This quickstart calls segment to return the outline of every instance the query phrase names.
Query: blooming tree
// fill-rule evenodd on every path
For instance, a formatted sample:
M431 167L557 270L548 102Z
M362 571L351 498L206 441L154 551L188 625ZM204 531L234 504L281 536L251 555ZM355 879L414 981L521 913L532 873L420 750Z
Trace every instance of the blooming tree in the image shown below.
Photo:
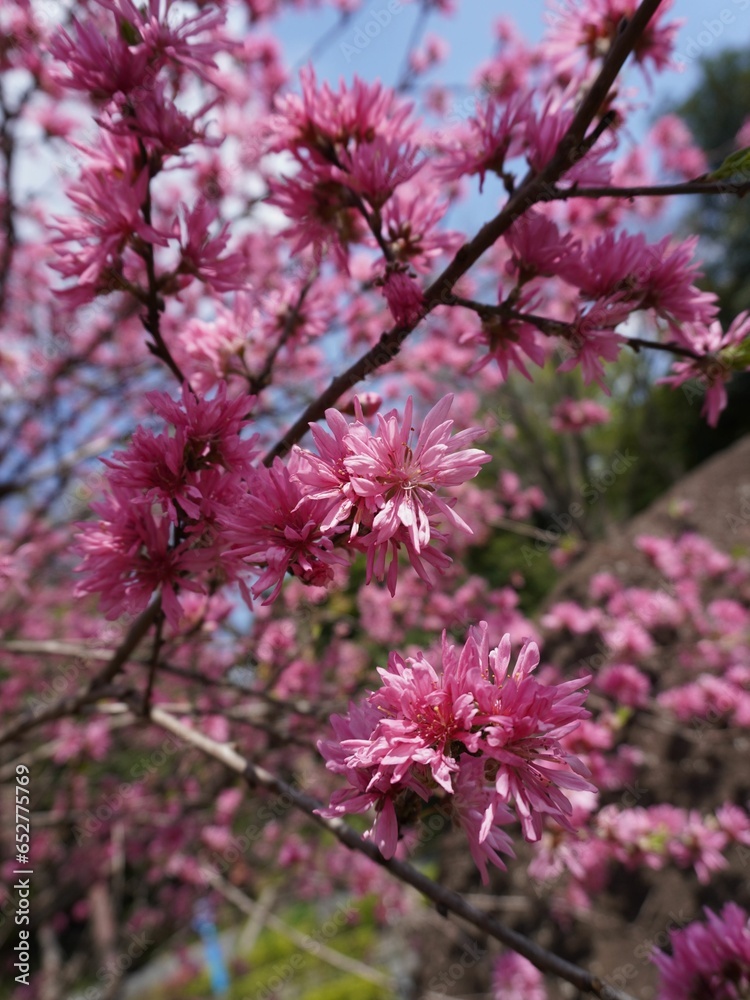
M701 288L695 238L649 240L641 230L674 195L746 193L742 172L713 177L684 127L666 116L650 132L651 160L629 138L628 125L653 74L671 72L676 28L668 0L591 0L551 4L543 42L530 47L502 20L496 54L476 69L467 113L452 113L450 89L433 81L445 45L417 34L398 82L321 81L310 64L290 73L273 29L281 1L87 0L71 5L22 0L1 12L0 150L6 183L0 207L0 386L2 722L3 776L31 776L32 844L4 866L3 915L13 913L15 869L28 862L40 882L33 921L0 925L6 945L28 924L30 959L9 965L21 995L52 997L93 971L80 965L81 928L88 926L103 970L134 933L186 924L194 900L261 888L259 866L294 875L299 893L378 892L382 917L410 905L406 884L510 949L488 973L497 997L540 996L557 976L598 997L626 998L625 990L501 923L417 868L429 816L459 831L485 884L493 869L524 865L534 880L555 882L550 905L559 916L590 908L616 867L689 870L707 885L733 849L750 845L750 813L731 800L709 813L667 802L624 807L610 796L631 781L643 759L625 737L628 721L642 714L676 726L710 718L750 725L750 568L696 536L640 541L662 584L631 588L607 573L592 579L589 604L557 602L535 623L518 607L517 578L498 588L466 569L469 549L508 527L535 538L533 515L546 506L543 491L493 462L493 439L513 431L495 418L508 378L574 371L606 396L620 355L634 350L662 360L652 369L717 424L732 373L750 370L750 318L742 313L723 328L715 296ZM750 974L748 914L733 903L672 935L672 951L655 954L663 999L746 996ZM602 401L564 397L548 415L552 431L571 440L610 417ZM604 663L545 661L541 632L601 638ZM680 670L658 675L659 629L681 634ZM488 219L475 233L458 227L456 207L471 193ZM419 0L419 27L453 3ZM246 835L236 831L259 796L265 813ZM343 28L359 2L335 0Z

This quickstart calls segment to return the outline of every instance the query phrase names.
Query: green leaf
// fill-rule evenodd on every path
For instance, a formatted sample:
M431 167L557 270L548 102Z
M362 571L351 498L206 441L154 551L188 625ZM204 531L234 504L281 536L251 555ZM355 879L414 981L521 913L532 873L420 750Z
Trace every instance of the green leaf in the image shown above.
M731 345L723 349L719 353L719 357L720 361L734 371L746 371L750 365L750 340L746 340L737 344Z
M120 21L119 29L121 36L128 46L134 46L138 44L142 41L142 37L137 27L130 21L124 19Z
M717 169L707 175L707 179L712 180L718 180L731 178L740 175L744 177L750 177L750 147L745 147L730 154Z

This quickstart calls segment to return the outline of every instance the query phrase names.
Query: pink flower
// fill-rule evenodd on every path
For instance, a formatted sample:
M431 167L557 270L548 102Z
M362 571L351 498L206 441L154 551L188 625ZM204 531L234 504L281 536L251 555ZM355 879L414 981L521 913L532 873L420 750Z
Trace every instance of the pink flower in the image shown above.
M707 172L709 168L705 154L696 144L684 120L673 114L666 114L658 119L652 128L646 141L647 147L653 143L657 146L661 155L664 170L675 174L684 180L690 180Z
M421 654L406 660L392 652L387 670L379 669L382 685L377 697L377 707L383 716L370 736L368 745L350 758L350 762L365 766L384 765L392 770L391 781L401 781L415 764L428 766L435 782L448 792L453 792L452 776L458 769L458 762L449 752L455 742L461 742L468 752L475 752L479 745L479 736L471 731L477 710L474 695L459 662L454 658L444 659L443 670L440 675Z
M493 969L493 989L492 1000L547 1000L548 996L542 973L528 960L516 953L508 951L496 960Z
M528 96L514 96L504 104L495 98L478 108L476 114L457 132L456 137L450 136L448 142L440 151L441 157L437 168L440 175L448 180L457 180L464 176L479 174L481 193L488 170L501 175L506 160L519 155L523 150L523 132L529 112ZM442 134L437 139L442 141Z
M569 818L572 808L562 789L593 791L594 787L583 777L589 773L580 760L563 749L560 739L575 729L580 721L589 714L581 707L587 693L579 691L589 678L571 680L558 685L542 685L529 675L540 662L537 644L529 641L523 646L514 669L508 677L511 650L509 635L505 636L496 650L488 654L486 624L480 622L480 628L473 633L478 667L488 682L477 690L478 711L477 725L484 727L486 753L495 763L495 788L503 801L513 801L526 840L539 840L542 828L542 814L551 815L562 827L571 828Z
M72 89L87 91L93 99L107 99L118 93L126 94L142 84L148 65L149 54L143 46L135 47L128 45L122 33L115 33L113 38L104 38L93 22L81 22L73 16L72 21L75 36L60 28L49 44L49 52L64 65L69 75L64 74L56 67L52 72L53 78L59 83Z
M485 779L485 761L464 758L456 782L455 794L451 802L451 815L454 821L463 831L466 836L471 854L484 885L489 885L488 862L501 870L507 870L501 855L515 856L510 835L499 827L513 822L513 813L497 795L493 786Z
M178 274L194 276L216 291L221 292L243 289L248 286L249 262L241 252L233 252L222 256L229 240L229 224L225 223L213 237L209 233L209 228L218 216L218 209L202 198L191 210L184 209L175 221L172 235L179 239L181 256Z
M161 589L162 603L167 619L173 627L178 628L182 614L178 591L183 588L201 593L207 592L206 584L199 579L217 562L217 554L208 549L195 548L188 540L172 546L170 521L165 517L155 517L149 506L132 503L132 494L124 488L115 487L105 501L91 506L101 519L97 523L89 522L83 523L76 549L84 558L75 570L88 574L86 579L77 584L75 592L78 596L91 593L99 594L101 607L108 618L114 618L124 610L136 614L145 609L155 590Z
M544 365L546 358L545 350L540 335L532 325L520 320L497 316L483 320L481 332L463 337L461 342L465 344L480 344L488 346L488 353L473 363L469 370L471 374L479 371L494 359L497 363L504 381L508 378L510 366L514 365L527 380L533 381L527 369L524 355L540 367Z
M130 135L141 139L148 150L162 157L178 155L184 148L198 141L206 147L219 144L219 140L209 138L197 125L197 121L212 105L206 104L190 116L182 112L167 95L165 86L160 80L153 88L148 101L140 100L133 102L120 93L96 122L115 135Z
M366 700L361 706L351 702L347 716L333 715L330 720L336 739L318 742L318 749L325 759L327 770L345 775L352 788L339 790L333 793L329 807L320 811L321 815L333 817L348 813L359 813L375 807L376 818L372 829L367 836L374 841L385 858L395 855L399 834L398 823L395 810L395 800L402 790L398 785L391 786L390 775L380 775L375 767L352 768L350 760L350 749L367 744L371 735L381 718L380 712ZM420 785L412 782L407 789L426 800L426 795Z
M617 703L630 707L643 707L647 705L651 686L649 678L634 666L627 664L611 664L604 668L596 677L595 684L600 690L614 699Z
M685 324L679 328L678 342L703 356L695 360L675 361L672 366L673 374L660 380L661 384L669 384L676 387L694 380L706 388L701 412L710 426L715 427L727 403L726 383L736 371L750 370L750 361L742 347L750 335L750 313L742 312L734 319L725 333L719 321L708 324Z
M632 235L610 229L600 236L581 254L573 254L561 262L558 272L565 280L579 288L584 296L593 299L629 304L631 311L638 309L652 309L657 315L676 325L688 322L711 322L716 312L716 297L697 288L693 283L699 275L693 256L698 237L688 239L674 246L669 236L650 246L642 234ZM617 322L626 319L624 314Z
M377 135L368 142L358 145L352 151L344 150L338 157L340 167L334 167L331 172L332 177L365 198L372 207L379 209L389 200L397 187L412 178L422 167L419 157L419 149L409 143L401 143L400 138Z
M586 385L596 382L606 394L610 395L611 391L604 380L605 371L602 361L616 362L625 338L613 332L613 328L626 318L627 307L618 306L612 314L601 313L596 307L586 314L579 314L573 328L569 343L563 342L562 347L571 349L572 355L558 366L558 371L571 371L580 365L583 380Z
M454 396L446 396L427 414L415 445L411 444L413 399L408 398L402 420L394 410L384 416L377 414L378 432L370 432L358 407L358 419L350 424L335 410L325 413L332 435L316 429L312 431L320 455L300 451L295 475L308 499L328 502L329 510L320 523L324 531L336 525L348 526L351 545L367 553L367 579L386 579L390 590L395 594L399 550L404 547L414 568L425 582L432 583L428 566L443 571L451 561L429 543L446 539L434 523L441 518L455 528L470 534L471 530L454 511L455 498L443 499L437 490L458 485L474 477L489 458L481 450L462 448L483 432L478 427L450 436L453 421L446 419Z
M296 477L299 466L299 453L293 451L286 466L277 458L270 470L264 466L254 469L249 479L249 490L222 519L223 535L232 545L232 553L257 568L258 578L250 590L255 598L270 589L263 603L268 604L275 600L281 591L285 575L291 573L306 583L316 586L326 585L333 580L335 568L347 564L346 555L334 549L333 536L342 529L330 528L326 531L321 528L330 504L303 495Z
M550 277L557 274L560 262L567 259L571 254L580 252L580 245L569 232L562 237L556 223L538 211L528 210L510 227L504 237L512 252L512 257L505 267L509 275L517 275L521 281L527 281L538 276Z
M630 19L638 6L636 0L590 0L585 4L572 6L562 0L557 0L545 16L550 29L544 44L544 54L554 62L560 72L573 70L582 59L588 62L602 57L609 49L623 18ZM637 40L634 51L635 60L643 66L650 61L658 71L670 65L670 59L680 22L663 23L664 16L673 4L673 0L667 0L656 13Z
M225 21L226 10L202 10L176 24L172 23L171 12L176 6L174 0L150 0L138 6L133 0L96 0L99 4L114 13L117 23L117 30L120 35L131 34L135 36L138 47L142 46L148 54L149 62L158 66L168 63L189 69L211 82L210 70L216 67L213 57L227 48L227 42L217 30ZM207 38L198 41L196 36L208 34Z
M156 412L175 427L174 435L163 433L156 435L141 427L137 428L126 451L115 452L113 458L102 460L110 470L108 477L110 484L139 492L133 496L133 503L160 503L172 522L186 516L193 520L209 515L204 500L212 501L211 493L217 486L215 478L202 474L207 470L218 467L229 472L248 473L256 453L257 434L248 440L240 440L240 431L255 401L255 396L242 396L229 403L226 398L226 385L222 384L216 397L210 401L197 397L184 385L181 403L174 402L166 393L152 392L146 396Z
M707 923L694 922L683 928L670 931L672 954L668 955L656 948L651 957L659 969L660 977L659 1000L694 1000L705 995L713 1000L734 1000L745 995L750 988L750 919L745 911L735 903L727 903L719 915L704 907Z
M338 740L318 744L330 770L344 774L355 790L338 792L330 807L342 812L361 811L374 804L389 817L389 844L393 845L390 805L403 791L426 800L432 795L449 799L451 811L468 836L471 851L486 882L486 862L502 865L498 852L510 852L510 839L496 828L510 821L508 807L512 802L527 840L539 840L544 815L571 830L572 805L561 789L594 791L583 775L587 773L583 763L559 742L588 715L582 707L584 678L557 685L543 685L531 676L539 660L537 646L529 641L521 648L515 668L509 676L510 638L506 634L498 648L490 653L487 622L481 622L459 651L443 634L441 667L435 667L422 653L406 659L392 652L387 670L379 670L382 686L367 697L364 708L352 708L349 719L332 718Z
M133 140L103 136L98 155L103 167L92 164L83 169L80 179L68 187L68 196L80 213L75 217L55 218L60 235L52 241L61 260L51 266L66 277L76 278L76 283L64 292L76 304L87 301L95 295L117 290L117 275L121 269L123 252L137 239L159 246L168 246L166 235L144 221L142 211L149 183L148 171L138 169L135 164L136 155Z
M187 385L183 385L181 401L177 402L166 393L152 392L146 396L156 412L172 425L184 439L187 452L185 459L190 468L197 469L214 466L242 473L248 472L257 453L258 434L245 439L239 437L243 428L247 423L257 398L251 395L241 395L230 401L227 397L226 384L222 382L216 395L210 400L194 394Z
M372 523L373 540L379 545L394 537L402 526L406 530L411 548L418 554L429 544L431 536L431 516L440 513L452 527L471 533L466 524L437 492L438 487L455 486L475 477L490 457L480 450L463 448L483 432L476 429L465 430L451 436L453 421L447 418L454 397L450 393L431 409L424 420L416 442L411 444L413 401L409 396L401 422L395 410L384 417L377 413L378 433L372 434L362 426L354 429L347 441L350 453L344 460L354 494L366 501L374 501L378 509Z
M311 432L318 454L300 450L300 460L297 467L296 479L305 487L305 495L313 500L329 500L332 506L320 526L324 531L351 518L351 537L355 537L359 531L363 510L375 510L375 504L362 506L361 501L353 488L344 460L351 454L348 442L349 435L353 428L359 425L366 433L359 401L355 398L354 406L358 419L351 425L337 409L331 408L325 411L326 420L331 433L326 433L317 425L311 425Z
M540 623L545 629L558 630L566 629L573 634L583 635L593 631L602 623L602 615L599 608L584 608L572 601L565 601L554 604L542 617Z
M348 274L348 257L350 244L363 241L366 230L364 220L355 209L352 193L338 181L330 180L330 168L316 164L314 169L305 163L295 176L269 181L269 203L278 206L290 221L286 233L292 241L290 249L294 254L311 245L317 261L330 252L339 268Z
M362 143L370 141L377 133L406 141L413 134L415 126L407 121L411 112L411 105L399 101L394 92L379 83L369 84L356 77L350 86L342 81L336 93L325 82L318 88L314 70L305 68L299 73L303 93L284 96L279 102L274 124L277 137L273 146L276 151L303 147L320 151L331 145L340 148L348 148L351 142Z
M590 399L564 399L555 406L550 423L551 429L557 433L579 433L588 428L605 423L610 419L610 412L608 408Z
M387 302L395 323L399 326L410 327L417 323L423 315L424 303L423 294L419 286L408 273L400 268L389 267L383 280L382 292Z
M549 97L537 112L531 112L525 122L526 155L529 163L535 170L540 171L548 164L556 152L574 117L574 112L567 106L559 107L559 98ZM611 179L611 168L609 164L602 162L603 158L617 142L610 137L604 137L579 160L566 170L562 178L563 181L585 185L607 185Z
M440 194L431 184L424 184L410 185L408 189L397 190L382 208L382 231L397 261L408 266L419 274L428 274L435 259L443 253L457 249L461 242L461 236L458 232L437 228L448 207L446 202L440 201Z

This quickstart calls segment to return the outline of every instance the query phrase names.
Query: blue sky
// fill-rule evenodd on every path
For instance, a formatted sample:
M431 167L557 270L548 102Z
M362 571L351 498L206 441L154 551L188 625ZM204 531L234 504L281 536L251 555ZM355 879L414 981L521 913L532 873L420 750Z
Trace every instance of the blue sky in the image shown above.
M640 110L630 117L627 128L630 140L637 142L660 112L695 88L700 56L714 56L726 47L744 47L750 44L750 0L674 0L669 19L683 21L677 37L676 54L682 69L656 75L650 91L639 73L631 77L639 89ZM351 79L356 73L367 80L380 79L391 86L398 80L422 6L412 0L366 0L362 8L312 59L318 76L337 84L339 78ZM478 66L489 57L496 44L495 23L501 18L511 19L523 37L531 42L540 40L546 29L545 14L550 8L546 0L454 0L457 13L448 19L432 12L427 21L426 30L444 37L451 49L446 62L423 78L426 82L457 86L455 103L470 97L472 78ZM304 64L320 40L337 24L339 13L326 9L309 12L289 11L274 24L274 33L283 44L287 66ZM488 203L474 195L461 211L461 225L471 227L485 220ZM660 235L685 205L671 207L665 218L655 224L653 236ZM486 185L485 198L501 197L500 183ZM558 0L560 7L574 10L586 0Z
M438 71L441 82L466 84L477 64L490 54L494 41L493 25L500 16L512 19L525 38L535 42L542 36L545 26L543 18L548 5L542 0L525 0L521 3L508 0L455 0L457 14L448 19L431 14L427 28L443 36L450 44L451 52L446 64ZM374 0L366 3L337 38L314 62L320 76L336 81L340 75L348 78L357 73L368 79L379 77L392 84L398 75L419 10L418 3L391 1L391 22L361 51L357 51L354 34L371 26L377 13L384 21L388 12L389 0ZM750 40L750 0L675 0L670 17L684 21L678 36L677 52L686 66L682 73L671 72L657 79L654 91L655 99L679 96L689 90L695 79L695 68L699 54L713 55L725 47L746 46ZM327 10L308 13L289 12L281 20L277 29L284 42L289 62L293 63L307 55L315 41L338 19L335 12ZM567 5L573 9L584 0L566 0Z

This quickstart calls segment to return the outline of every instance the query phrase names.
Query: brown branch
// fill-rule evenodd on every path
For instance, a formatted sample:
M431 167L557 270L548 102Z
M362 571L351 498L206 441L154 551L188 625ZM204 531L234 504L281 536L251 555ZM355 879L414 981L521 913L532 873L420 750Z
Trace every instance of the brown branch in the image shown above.
M158 598L136 618L122 643L109 660L104 668L91 679L85 689L76 694L61 698L47 708L39 712L27 711L14 723L0 733L0 745L16 739L31 729L48 722L74 714L79 708L97 701L109 693L107 687L127 662L156 619L161 607L161 600Z
M249 389L252 394L257 395L269 384L277 357L282 348L295 331L299 318L299 314L312 285L317 277L317 270L302 286L296 301L287 314L282 331L276 344L269 353L261 370L256 376L252 376L249 380Z
M323 417L326 409L334 405L345 392L395 358L407 338L433 309L442 304L448 304L455 284L508 229L521 216L534 204L545 199L559 178L589 151L590 145L586 140L587 129L606 100L612 85L638 40L658 8L662 0L644 0L615 38L601 68L550 161L538 172L531 170L497 215L482 227L470 242L460 247L452 261L424 292L424 307L419 317L411 323L398 325L383 333L378 343L332 381L326 390L308 406L302 415L264 457L264 464L270 465L275 457L283 455L306 434L310 425Z
M365 840L340 819L328 819L317 814L322 804L278 778L263 768L250 763L229 745L219 743L183 723L160 708L151 708L149 717L155 723L242 776L252 788L260 787L286 798L295 808L304 813L349 848L360 852L435 903L440 913L451 912L525 957L541 970L566 980L581 990L606 1000L634 1000L631 996L608 984L588 971L565 960L472 906L460 895L434 882L408 863L395 859L385 859L373 842Z
M181 385L187 381L179 366L173 357L161 333L160 318L164 305L159 292L159 284L156 274L154 248L150 242L143 240L143 246L136 250L145 262L148 284L146 299L146 313L142 318L143 325L154 341L146 345L150 353L164 362L174 374ZM149 169L149 182L146 188L145 199L141 209L145 223L150 229L152 225L152 204L150 183L153 173L147 152L143 141L139 139L139 146L145 169Z
M568 189L561 189L554 187L549 191L544 200L567 200L578 197L593 199L606 197L625 198L712 194L730 194L742 197L750 191L750 182L741 182L715 181L696 179L686 182L662 185L609 186L572 187Z
M490 311L496 309L497 313L517 321L526 322L534 326L545 335L552 336L570 337L577 335L577 330L573 324L568 323L541 316L504 309L500 307L489 307ZM691 349L670 342L666 343L635 337L619 335L622 344L631 347L637 351L642 348L654 349L663 351L693 360L706 360L707 356L699 354ZM487 311L488 307L481 306L483 310Z
M163 641L163 630L165 619L164 611L160 610L156 618L156 627L153 642L152 652L149 663L147 684L144 696L143 711L144 716L148 716L148 710L151 702L161 648Z

